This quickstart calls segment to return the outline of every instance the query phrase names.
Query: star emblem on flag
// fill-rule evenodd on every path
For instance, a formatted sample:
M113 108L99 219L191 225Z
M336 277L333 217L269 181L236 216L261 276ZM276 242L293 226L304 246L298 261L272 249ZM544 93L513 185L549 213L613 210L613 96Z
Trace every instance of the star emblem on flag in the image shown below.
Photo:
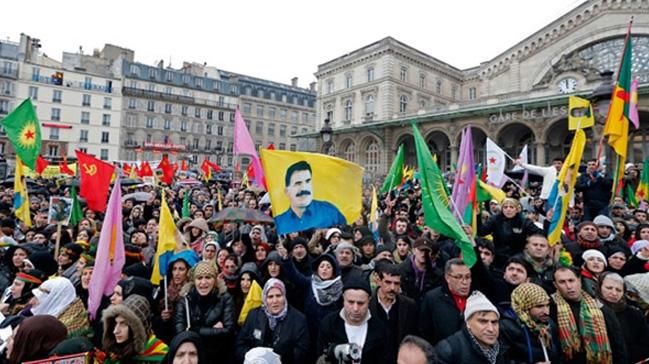
M489 157L489 162L490 164L494 164L496 163L496 159L495 157L491 157L490 159Z
M19 142L23 147L28 148L32 148L36 143L36 126L33 122L29 122L24 125L19 135Z

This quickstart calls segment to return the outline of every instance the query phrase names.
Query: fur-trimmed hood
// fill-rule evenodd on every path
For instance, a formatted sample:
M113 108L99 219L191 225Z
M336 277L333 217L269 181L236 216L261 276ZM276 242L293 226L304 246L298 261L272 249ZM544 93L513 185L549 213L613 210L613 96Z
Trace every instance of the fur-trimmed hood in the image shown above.
M130 329L129 335L129 340L133 341L136 353L139 353L144 350L148 337L145 327L141 319L128 307L122 304L112 305L103 311L102 320L104 329L103 338L103 342L106 342L112 334L113 336L112 330L108 330L110 321L115 319L118 316L122 316L128 324Z

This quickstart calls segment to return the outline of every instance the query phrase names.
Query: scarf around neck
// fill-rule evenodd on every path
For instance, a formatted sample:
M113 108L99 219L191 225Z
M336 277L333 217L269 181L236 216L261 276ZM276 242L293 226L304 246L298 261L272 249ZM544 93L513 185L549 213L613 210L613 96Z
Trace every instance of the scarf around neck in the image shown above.
M271 330L275 330L279 322L280 322L286 318L288 309L288 303L285 303L284 307L280 313L275 315L274 315L270 313L265 305L263 305L263 311L268 321L269 326Z
M557 307L557 324L559 328L559 338L564 356L567 360L571 360L576 352L580 352L585 348L587 363L612 363L612 353L606 329L606 325L602 311L600 310L598 302L586 293L582 291L581 295L579 317L579 324L578 326L569 303L557 292L552 296L556 303Z
M340 276L337 276L336 278L328 280L322 280L317 274L313 274L311 281L311 286L314 297L317 303L322 306L328 306L338 301L342 294L342 290L343 286L342 281Z
M480 344L472 333L467 328L467 332L471 340L471 344L474 349L479 352L483 354L490 364L494 364L496 363L500 348L499 342L497 341L494 346L486 347Z

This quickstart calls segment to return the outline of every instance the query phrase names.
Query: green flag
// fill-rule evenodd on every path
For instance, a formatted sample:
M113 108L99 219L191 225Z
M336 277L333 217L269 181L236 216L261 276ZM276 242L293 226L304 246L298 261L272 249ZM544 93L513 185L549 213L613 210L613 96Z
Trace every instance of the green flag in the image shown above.
M17 155L21 158L23 164L34 170L36 169L36 161L41 149L41 134L40 125L31 101L29 98L24 101L11 113L2 120L1 124L7 134L7 136L13 145Z
M80 204L79 200L78 200L76 187L72 186L71 189L72 206L71 211L70 219L69 221L71 225L77 225L84 217Z
M185 191L183 200L182 211L182 218L189 218L190 216L190 212L189 195L190 195L189 191Z
M402 181L403 177L404 155L403 144L399 146L397 154L394 159L391 166L388 174L380 191L380 193L385 193L390 191L395 187L400 185Z
M441 172L438 167L433 161L430 151L423 137L413 122L413 132L420 175L420 180L422 192L422 203L426 225L435 230L441 234L454 240L461 250L463 260L467 266L471 267L476 261L476 255L471 241L467 236L462 228L449 209L449 199L444 187L444 180Z

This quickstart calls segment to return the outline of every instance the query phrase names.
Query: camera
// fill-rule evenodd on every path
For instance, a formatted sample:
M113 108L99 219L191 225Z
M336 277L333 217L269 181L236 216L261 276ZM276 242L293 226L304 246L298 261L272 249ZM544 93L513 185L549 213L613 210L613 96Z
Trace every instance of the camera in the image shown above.
M362 352L362 350L360 346L354 343L350 343L346 344L340 344L334 347L334 355L337 360L341 363L360 363Z

